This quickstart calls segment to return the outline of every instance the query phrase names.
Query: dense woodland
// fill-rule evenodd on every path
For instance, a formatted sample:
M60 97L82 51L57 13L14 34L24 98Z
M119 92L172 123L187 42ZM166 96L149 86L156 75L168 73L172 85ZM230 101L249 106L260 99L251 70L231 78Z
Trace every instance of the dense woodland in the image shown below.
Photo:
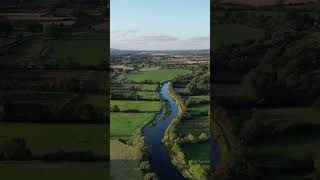
M310 4L288 5L277 5L265 7L253 7L237 5L213 5L214 14L213 29L227 38L213 39L214 48L213 55L213 99L214 105L212 113L212 133L216 138L221 154L221 160L214 171L213 179L219 178L226 179L289 179L293 178L302 179L318 179L318 147L310 144L314 141L319 141L318 131L319 125L318 107L320 84L318 72L320 68L319 53L319 42L320 18L318 4ZM238 26L238 31L230 32L221 32L222 27L231 24ZM232 36L247 36L247 39L240 39L236 42L227 39L228 34ZM253 29L260 32L254 37L248 35L248 31ZM304 146L298 150L293 146Z

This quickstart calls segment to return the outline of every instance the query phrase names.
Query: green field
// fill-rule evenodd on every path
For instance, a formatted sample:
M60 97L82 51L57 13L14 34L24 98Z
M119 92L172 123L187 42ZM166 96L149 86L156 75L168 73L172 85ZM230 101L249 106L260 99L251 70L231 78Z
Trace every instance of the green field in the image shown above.
M214 25L213 29L212 27L213 32L213 36L214 48L218 48L221 44L225 44L225 45L234 43L238 43L243 42L247 40L255 39L259 38L263 36L263 31L261 30L245 26L236 24L226 24L222 25L218 24L220 25Z
M142 91L156 91L158 87L158 85L150 84L143 84L141 85L140 86Z
M202 105L197 105L189 107L187 110L192 116L207 116L210 108L211 107L207 104L200 104Z
M14 47L8 51L11 53L4 55L6 56L1 57L0 64L10 65L14 65L18 62L25 58L29 60L33 57L37 57L40 56L42 45L41 41L38 39L31 39L33 40L28 40L21 44Z
M191 104L204 103L209 103L210 101L210 96L206 95L199 95L197 96L189 96L189 99Z
M89 94L85 94L87 95L83 95L78 101L74 102L75 106L83 104L88 104L98 107L105 107L106 109L107 105L107 96L103 95Z
M112 100L111 99L110 106L116 105L119 107L120 111L124 111L133 110L143 112L157 112L159 111L161 107L161 103L158 101L139 101L121 100Z
M79 124L49 124L27 123L28 124L20 123L0 123L0 143L6 140L14 138L21 137L25 139L29 148L34 155L42 155L48 153L52 153L56 152L61 149L64 149L65 151L82 150L91 150L97 155L102 156L106 156L107 152L107 141L106 139L110 137L107 133L107 126L103 125Z
M122 143L120 141L111 139L110 142L110 176L111 180L126 179L133 179L131 180L139 179L143 179L143 175L141 171L138 169L140 162L140 160L135 156L133 147Z
M149 80L153 82L162 82L176 78L176 77L186 75L192 73L192 71L187 69L160 69L158 70L150 70L140 71L134 72L128 75L128 80L134 81L137 82L141 82L145 80Z
M122 138L129 138L136 133L136 132L150 121L152 120L155 114L153 113L111 113L110 119L111 125L111 137Z
M186 144L182 145L181 147L186 156L188 160L192 160L200 162L201 165L209 166L210 148L210 143L208 142L204 143L188 144Z
M25 161L27 162L12 162L0 163L0 176L1 180L44 180L42 179L51 180L71 180L75 179L80 180L103 179L108 179L109 175L107 162L88 162L84 163L80 162L73 163L69 162L51 163L35 162L29 161L31 162Z
M52 43L52 47L53 45L52 51L50 54L51 57L58 58L64 58L71 57L74 61L78 62L83 65L100 64L101 64L106 57L107 55L106 51L107 49L107 41L105 40L92 40L88 39L78 40L69 40L64 39L60 40L54 40Z

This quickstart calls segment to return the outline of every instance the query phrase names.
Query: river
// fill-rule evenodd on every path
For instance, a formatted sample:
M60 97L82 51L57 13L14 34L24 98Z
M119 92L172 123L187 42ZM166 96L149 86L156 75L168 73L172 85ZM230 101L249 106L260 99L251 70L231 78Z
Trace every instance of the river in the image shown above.
M158 114L154 121L142 129L143 134L146 138L148 143L151 157L150 163L154 171L158 177L162 180L172 180L170 179L179 180L183 180L185 179L181 174L174 166L171 162L171 159L168 151L164 145L161 141L165 134L166 129L174 118L178 115L179 111L178 105L174 99L170 96L169 92L169 88L170 82L166 82L161 88L160 95L170 103L171 108L171 112L168 116L164 116L166 110L163 107L162 113Z

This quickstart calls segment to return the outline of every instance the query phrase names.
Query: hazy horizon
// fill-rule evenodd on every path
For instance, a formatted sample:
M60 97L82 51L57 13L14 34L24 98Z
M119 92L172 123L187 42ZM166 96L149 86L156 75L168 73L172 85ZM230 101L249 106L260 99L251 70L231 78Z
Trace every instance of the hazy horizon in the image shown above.
M210 0L191 0L187 1L183 0L164 0L160 1L140 0L133 1L131 0L111 0L111 21L110 25L111 33L110 38L111 48L123 50L155 51L164 50L195 50L210 49Z

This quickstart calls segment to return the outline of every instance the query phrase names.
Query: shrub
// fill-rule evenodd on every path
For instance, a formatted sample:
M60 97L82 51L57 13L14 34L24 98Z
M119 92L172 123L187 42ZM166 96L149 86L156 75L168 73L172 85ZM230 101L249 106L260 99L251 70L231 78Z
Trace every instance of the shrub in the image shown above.
M120 112L120 110L118 106L116 105L112 105L110 109L111 112Z
M142 170L144 172L150 172L151 170L151 166L149 162L150 161L142 161L140 164L140 170Z
M158 180L158 178L155 173L147 173L146 175L145 173L144 180Z
M5 141L2 145L0 153L1 153L0 157L5 160L25 160L30 159L31 155L31 151L27 148L26 143L26 141L22 138L13 138L15 139Z

